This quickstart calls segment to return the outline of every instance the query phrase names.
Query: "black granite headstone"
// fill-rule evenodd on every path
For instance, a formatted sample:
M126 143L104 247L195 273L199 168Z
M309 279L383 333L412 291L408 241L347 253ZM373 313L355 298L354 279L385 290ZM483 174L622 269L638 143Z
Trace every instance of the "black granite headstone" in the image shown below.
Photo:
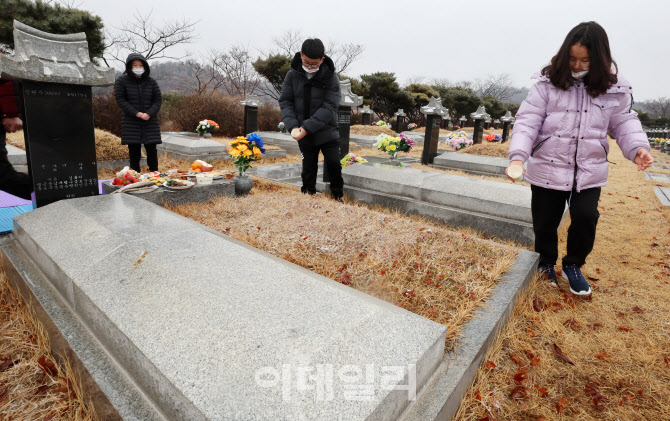
M478 144L482 143L483 137L483 119L475 119L474 121L473 138L473 144Z
M351 113L351 107L345 106L339 106L338 109L338 128L340 136L340 158L342 158L349 153L350 139Z
M245 136L258 130L258 107L245 105L244 110L244 134Z
M371 124L371 114L369 113L362 113L362 125L366 126Z
M22 81L22 92L24 108L26 150L35 193L34 200L36 206L41 207L62 199L99 195L97 171L94 124L92 106L92 91L90 86Z
M437 155L438 143L439 139L440 123L442 116L438 115L430 115L426 115L426 125L424 141L424 148L422 153L421 162L424 165L428 165L433 163L434 159Z
M502 139L501 143L505 143L508 139L509 135L509 131L511 123L509 122L503 122L503 130Z
M399 115L397 117L396 115L395 131L396 133L400 133L403 131L404 127L404 117L403 117Z

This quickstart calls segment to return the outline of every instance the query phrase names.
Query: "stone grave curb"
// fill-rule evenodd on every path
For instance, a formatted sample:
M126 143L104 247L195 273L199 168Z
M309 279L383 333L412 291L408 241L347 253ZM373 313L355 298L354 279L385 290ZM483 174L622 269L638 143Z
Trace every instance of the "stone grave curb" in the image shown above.
M410 198L354 187L344 184L344 193L352 199L366 203L375 204L405 212L418 214L453 226L454 230L461 226L469 226L485 235L494 236L514 240L522 244L532 245L534 240L532 224L519 221L514 221L491 215L418 200Z
M49 338L53 354L61 364L69 362L81 384L85 399L90 399L93 404L100 419L111 420L163 420L167 419L140 391L131 378L105 349L55 290L42 271L40 271L14 240L0 249L0 258L10 283L20 293L23 300L42 324ZM108 395L114 402L113 406Z
M515 305L522 294L528 287L534 275L539 259L539 254L519 248L519 254L510 270L504 274L501 280L494 288L490 296L463 329L455 353L446 353L438 373L417 397L417 401L401 416L400 421L450 420L454 417L467 390L475 378L477 371L490 347L500 332L508 322Z
M205 153L201 154L185 154L180 152L168 150L163 148L158 148L158 153L166 155L177 159L184 158L191 160L202 160L206 161L221 160L231 160L230 156L227 152L225 153L209 154ZM264 154L264 158L286 157L287 150L281 149L279 150L269 150Z
M654 191L660 202L663 206L670 206L670 187L654 186Z
M439 155L435 158L432 166L438 168L452 170L463 171L467 173L478 175L506 176L505 171L510 161L506 158L483 156L464 153L447 153Z
M645 179L648 181L661 182L670 183L670 175L660 173L646 172L645 173Z

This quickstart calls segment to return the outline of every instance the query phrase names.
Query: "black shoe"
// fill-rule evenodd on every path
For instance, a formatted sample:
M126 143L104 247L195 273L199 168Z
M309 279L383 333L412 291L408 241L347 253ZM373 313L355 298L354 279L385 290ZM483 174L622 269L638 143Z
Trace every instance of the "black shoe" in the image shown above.
M539 265L538 270L538 271L541 275L543 278L548 280L550 285L555 287L558 285L557 281L557 277L553 265L543 264L545 265Z
M588 283L581 272L580 268L574 265L568 265L563 267L562 272L562 277L569 281L570 286L570 290L573 294L583 296L591 294L591 289Z

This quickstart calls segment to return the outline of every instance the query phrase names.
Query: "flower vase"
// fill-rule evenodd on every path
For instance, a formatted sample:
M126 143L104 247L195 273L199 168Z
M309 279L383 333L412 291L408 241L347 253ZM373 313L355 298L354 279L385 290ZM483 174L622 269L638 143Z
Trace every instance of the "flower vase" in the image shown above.
M233 181L235 186L235 190L236 196L240 196L245 195L249 193L253 186L253 179L245 174L241 170L237 176L233 177Z
M390 160L395 161L399 160L398 159L397 154L398 154L397 150L396 152L393 152L390 156Z
M205 132L204 134L204 138L211 138L212 136L212 134L208 132Z

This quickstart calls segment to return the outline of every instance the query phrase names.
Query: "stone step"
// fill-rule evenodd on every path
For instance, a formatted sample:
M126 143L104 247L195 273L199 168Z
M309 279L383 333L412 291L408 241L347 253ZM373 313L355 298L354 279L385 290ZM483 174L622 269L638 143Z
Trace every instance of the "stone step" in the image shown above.
M42 272L63 304L58 309L92 333L101 348L89 359L91 344L73 336L64 336L114 408L127 419L181 419L346 420L397 419L411 402L406 390L390 389L410 383L412 392L420 392L443 362L446 327L258 250L147 201L128 195L106 195L95 197L60 201L14 218L17 245ZM351 399L352 395L362 396L342 382L342 374L366 377L373 388L368 400ZM147 402L142 408L152 408L156 413L134 415L128 405L137 403L131 396ZM129 381L112 382L103 367L110 365L127 376ZM301 376L322 379L314 390L302 390ZM60 330L71 331L64 321L55 314L51 317ZM416 383L408 379L406 368L416 369ZM383 374L391 369L396 378ZM42 306L56 305L51 301Z

